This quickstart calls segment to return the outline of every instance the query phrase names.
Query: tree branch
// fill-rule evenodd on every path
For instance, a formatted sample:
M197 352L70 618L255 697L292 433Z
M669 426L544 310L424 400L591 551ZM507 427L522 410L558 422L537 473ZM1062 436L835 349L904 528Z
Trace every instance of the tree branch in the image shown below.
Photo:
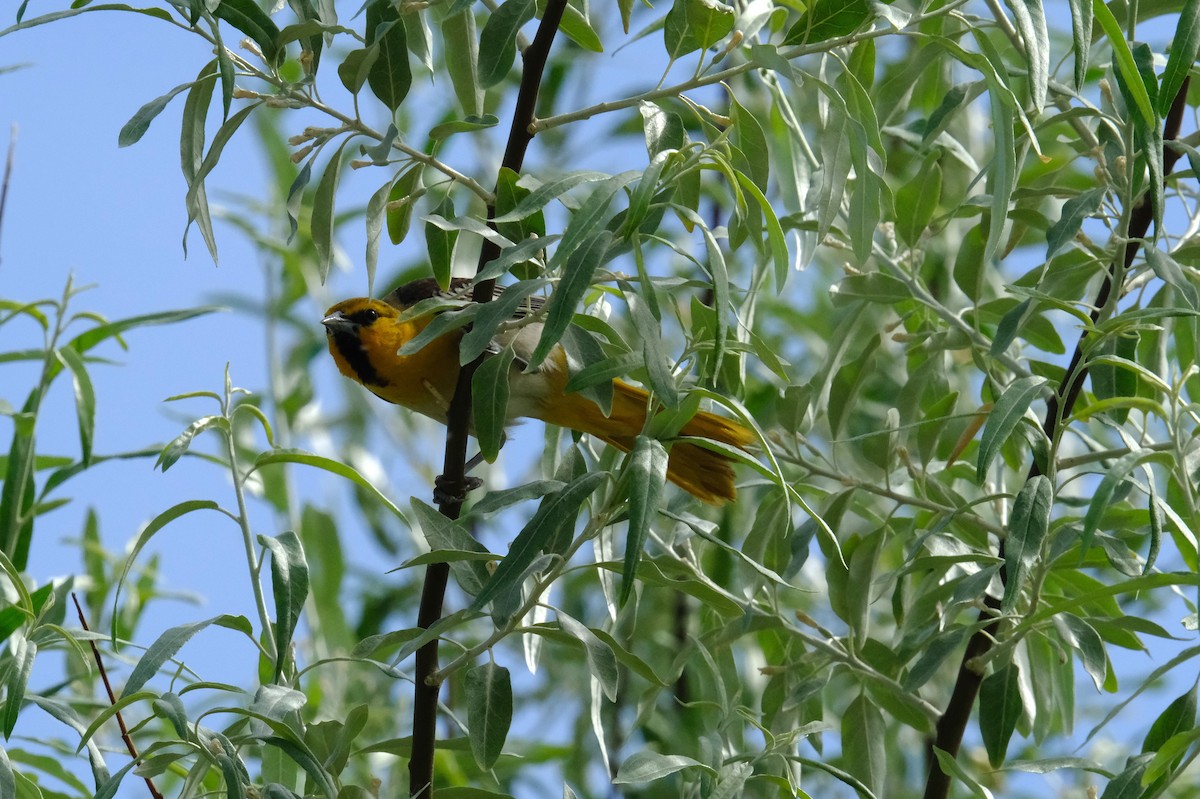
M440 686L435 677L438 667L438 640L434 639L417 651L416 658L409 792L411 796L427 799L431 798L436 740L437 705ZM519 172L533 134L531 129L544 67L566 5L566 0L549 0L533 41L523 52L523 73L515 105L513 119L501 167ZM460 369L455 392L449 407L443 474L440 485L449 498L438 505L441 513L453 521L459 517L466 487L466 454L471 415L471 385L473 377L484 356L482 355ZM449 575L449 564L439 563L427 566L418 615L418 626L426 630L440 618ZM484 239L476 272L500 255L498 245ZM480 282L474 289L473 298L477 303L492 300L495 280ZM494 229L495 201L487 206L488 225Z
M979 620L988 623L971 637L964 652L951 698L936 726L936 737L931 741L927 759L928 774L924 799L946 799L952 780L938 765L932 751L934 746L956 758L983 678L983 669L972 662L992 648L1001 625L998 615L1001 599L987 594ZM1152 204L1148 190L1138 201L1130 215L1126 247L1122 259L1113 261L1100 286L1091 314L1093 324L1098 322L1111 296L1119 296L1121 288L1118 284L1132 264L1153 220ZM1061 432L1060 426L1071 414L1089 370L1083 360L1088 333L1085 328L1081 333L1062 383L1048 402L1043 427L1048 440L1054 441ZM1189 82L1186 78L1173 102L1164 124L1164 141L1172 141L1179 135ZM1163 176L1169 176L1179 156L1178 152L1164 147L1163 158ZM1029 471L1027 480L1043 474L1043 467L1035 460ZM1005 556L1005 541L1001 539L997 555L1003 560ZM999 574L1002 585L1007 582L1007 572L1002 564Z
M115 705L117 701L109 679L99 649L93 639L89 644L110 704ZM138 761L140 757L135 745L129 733L121 712L117 711L115 715L121 734L121 738L133 760ZM76 595L72 592L71 597L76 609L80 623L84 631L91 631ZM151 777L145 777L144 780L153 799L163 799L163 795L158 791Z

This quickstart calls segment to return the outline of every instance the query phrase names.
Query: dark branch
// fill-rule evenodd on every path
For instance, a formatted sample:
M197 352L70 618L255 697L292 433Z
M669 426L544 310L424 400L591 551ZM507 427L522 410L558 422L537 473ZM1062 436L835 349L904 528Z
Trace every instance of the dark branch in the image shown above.
M520 173L528 145L532 138L529 128L533 121L542 76L567 0L549 0L533 41L523 53L523 71L502 166ZM440 687L432 678L438 667L438 643L436 638L417 651L416 659L409 796L429 799L432 795L438 696ZM471 415L471 383L483 355L460 370L455 392L449 407L444 465L440 486L449 499L438 504L440 512L451 520L459 518L466 487L466 457ZM448 564L440 563L427 566L418 615L418 627L428 628L440 618L449 574ZM481 249L476 273L499 255L499 247L486 239ZM473 291L474 302L486 302L492 300L495 281L482 281ZM487 210L488 226L494 229L495 206L490 204Z
M982 669L975 665L976 659L990 650L999 632L1000 598L987 595L978 621L989 622L971 637L964 652L951 698L937 725L935 738L929 743L956 758L983 678ZM1117 283L1133 263L1153 220L1153 205L1147 190L1131 211L1123 263L1113 262L1104 276L1091 312L1092 323L1096 323L1114 291L1120 296L1121 287ZM1062 383L1048 402L1042 430L1050 441L1056 440L1061 422L1070 417L1089 371L1083 360L1088 330L1081 333ZM931 748L927 756L928 775L924 799L945 799L949 794L951 779L939 766ZM1164 124L1164 142L1177 139L1181 127L1188 85L1185 80L1174 100ZM1165 147L1163 155L1163 176L1169 176L1180 155L1177 151ZM1027 480L1043 474L1043 466L1035 459L1029 471ZM1002 565L1000 572L1001 584L1007 583L1007 573ZM999 543L998 557L1005 558L1004 540Z
M115 705L117 701L105 668L99 649L94 641L88 641L110 704ZM121 734L121 738L132 759L138 761L139 755L135 745L129 733L121 712L117 711L115 715ZM71 597L77 611L78 618L83 629L90 632L90 628L76 594L72 592ZM163 799L162 795L156 788L151 778L145 777L145 782L151 795L155 799Z

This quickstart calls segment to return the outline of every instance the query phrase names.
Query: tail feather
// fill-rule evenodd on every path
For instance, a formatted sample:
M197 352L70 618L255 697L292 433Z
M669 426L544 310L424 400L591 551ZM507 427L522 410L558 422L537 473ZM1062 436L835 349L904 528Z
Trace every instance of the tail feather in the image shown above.
M623 452L631 452L637 436L645 426L648 394L643 390L618 380L614 382L613 410L607 418L594 403L577 394L564 394L565 402L556 403L555 413L546 412L544 421L590 433ZM720 505L736 498L732 461L726 456L690 442L676 442L670 447L667 474L669 480L706 503ZM754 441L750 431L733 420L700 411L680 431L681 435L708 439L743 449Z

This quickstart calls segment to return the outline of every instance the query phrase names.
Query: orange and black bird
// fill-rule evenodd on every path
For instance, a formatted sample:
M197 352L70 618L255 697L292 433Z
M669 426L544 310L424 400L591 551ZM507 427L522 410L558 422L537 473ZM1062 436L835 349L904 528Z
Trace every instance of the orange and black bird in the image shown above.
M399 355L398 350L422 331L434 317L431 313L403 319L401 314L423 300L441 296L464 301L469 298L470 281L455 278L448 292L442 292L434 279L421 279L400 286L382 299L360 298L346 300L331 307L323 318L329 349L341 373L385 400L446 423L449 404L456 387L460 367L459 346L464 333L461 328L442 334L411 354ZM495 352L511 344L516 356L509 375L510 395L507 411L509 422L520 417L534 418L594 436L624 452L629 452L646 424L649 395L647 391L614 379L613 405L609 415L582 394L564 391L569 377L566 355L560 344L533 372L524 371L541 336L542 325L535 321L498 333L488 351ZM736 498L732 461L726 456L682 440L670 446L667 478L704 502L719 505ZM680 435L708 439L744 449L754 440L750 430L734 421L701 410L681 428ZM518 319L538 313L544 304L544 298L530 297L515 314Z

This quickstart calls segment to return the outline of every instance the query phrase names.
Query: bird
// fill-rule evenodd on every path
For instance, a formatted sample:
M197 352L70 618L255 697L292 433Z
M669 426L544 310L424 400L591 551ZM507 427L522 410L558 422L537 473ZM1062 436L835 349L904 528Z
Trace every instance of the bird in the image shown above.
M358 383L378 397L446 424L450 401L455 391L460 367L459 346L465 331L461 327L440 335L408 355L397 351L424 330L436 314L403 315L420 301L438 298L457 301L464 307L470 299L471 281L456 277L444 291L432 277L405 283L380 299L361 297L341 301L328 309L321 321L326 331L329 350L341 374ZM488 357L511 345L516 356L509 373L508 424L523 416L588 434L623 452L630 452L646 424L650 395L646 390L614 378L611 413L580 393L565 391L569 376L567 355L560 344L532 371L525 371L543 330L536 317L545 304L545 297L528 297L514 315L516 324L498 331L488 349ZM731 457L685 440L670 444L666 478L705 503L718 506L737 498ZM703 438L746 450L754 441L753 433L738 421L700 410L679 430L682 436Z

